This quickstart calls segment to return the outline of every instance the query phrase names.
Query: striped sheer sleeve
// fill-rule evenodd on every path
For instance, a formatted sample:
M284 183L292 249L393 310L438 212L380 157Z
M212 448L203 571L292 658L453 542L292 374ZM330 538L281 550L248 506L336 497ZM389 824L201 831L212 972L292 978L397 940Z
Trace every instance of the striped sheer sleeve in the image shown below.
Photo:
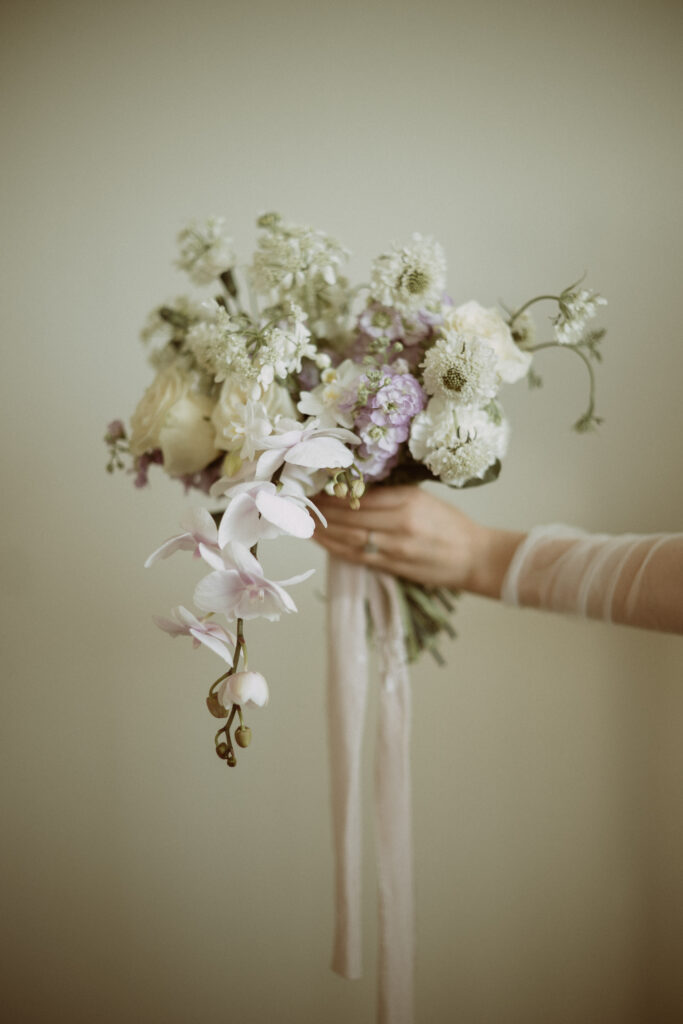
M510 604L540 608L662 631L683 634L683 534L621 535L590 534L563 524L554 524L534 528L516 549L502 584L501 599Z

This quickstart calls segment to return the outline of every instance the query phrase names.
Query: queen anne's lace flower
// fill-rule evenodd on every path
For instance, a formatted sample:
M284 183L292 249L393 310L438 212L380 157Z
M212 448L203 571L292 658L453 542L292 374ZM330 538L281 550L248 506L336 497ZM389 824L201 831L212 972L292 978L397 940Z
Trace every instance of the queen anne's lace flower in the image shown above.
M257 369L257 380L260 385L267 387L277 378L284 380L288 375L299 372L304 358L315 360L317 356L317 349L305 324L305 314L299 306L292 304L289 316L279 324L269 327L263 332L258 350L255 355L255 362Z
M232 268L236 262L232 241L225 233L225 218L210 218L202 223L194 222L180 232L178 236L180 251L177 263L178 268L187 272L193 282L198 285L210 284L223 273Z
M413 313L431 306L441 299L445 285L446 261L442 247L437 243L416 233L412 237L411 244L401 247L395 246L389 251L380 255L373 264L371 275L371 293L374 299L385 306L395 307L402 313Z
M561 344L571 345L580 341L583 335L588 321L596 316L599 306L607 305L607 300L598 294L584 289L578 291L568 291L561 294L559 304L560 308L557 316L554 321L556 340Z
M218 382L224 381L231 371L242 375L251 373L250 362L241 325L233 319L224 307L214 302L206 302L202 306L203 318L191 326L187 334L186 343L200 367Z
M475 336L450 332L438 339L426 353L424 361L421 365L424 369L424 387L428 394L443 396L464 405L479 405L496 396L500 386L500 377L498 372L496 355L490 346Z
M313 228L284 222L278 214L267 214L259 219L259 226L265 229L259 238L250 271L250 277L255 291L275 298L277 302L288 301L299 304L305 310L314 329L325 326L326 322L333 322L345 310L348 299L348 281L340 275L340 269L348 258L349 252L328 235Z

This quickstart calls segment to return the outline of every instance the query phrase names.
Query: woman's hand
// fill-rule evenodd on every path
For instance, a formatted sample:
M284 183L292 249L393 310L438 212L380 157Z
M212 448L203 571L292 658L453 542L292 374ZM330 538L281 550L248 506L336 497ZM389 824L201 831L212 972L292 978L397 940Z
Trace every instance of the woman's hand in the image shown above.
M413 485L369 489L363 497L358 511L350 509L347 501L321 494L314 500L328 521L327 528L317 525L314 539L331 554L432 587L448 587L498 597L503 577L513 553L524 534L489 529L473 521L457 508Z

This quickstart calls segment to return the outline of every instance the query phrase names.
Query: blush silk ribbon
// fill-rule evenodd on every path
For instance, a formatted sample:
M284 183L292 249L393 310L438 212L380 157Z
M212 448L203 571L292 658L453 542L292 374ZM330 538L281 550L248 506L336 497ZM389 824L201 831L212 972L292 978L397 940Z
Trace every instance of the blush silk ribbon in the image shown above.
M362 944L361 851L362 796L361 791L363 732L368 684L368 655L366 607L371 619L379 660L380 684L374 782L378 894L378 1024L412 1024L414 1017L414 924L410 760L411 692L404 645L400 600L395 578L329 556L327 589L328 713L333 832L335 857L335 923L332 969L348 980L361 977Z

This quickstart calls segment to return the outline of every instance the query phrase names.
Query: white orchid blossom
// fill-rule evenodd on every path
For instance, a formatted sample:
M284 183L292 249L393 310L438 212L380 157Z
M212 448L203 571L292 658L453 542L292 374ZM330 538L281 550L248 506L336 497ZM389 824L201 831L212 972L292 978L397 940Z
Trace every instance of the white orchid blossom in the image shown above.
M325 526L326 521L315 505L302 492L300 487L279 489L271 481L252 481L235 485L225 492L231 502L223 515L218 533L219 548L224 548L229 542L236 541L250 548L261 540L270 539L285 534L304 539L311 538L315 528L315 523L308 509L312 510Z
M359 438L348 429L322 426L317 418L307 420L304 424L283 417L279 420L275 432L263 440L264 450L256 464L256 479L269 479L284 463L311 469L326 469L351 466L355 457L346 444L358 444Z
M213 518L207 509L200 507L187 509L180 523L184 531L168 539L148 557L144 564L145 568L149 567L159 559L165 559L178 550L192 550L196 558L200 556L199 547L201 543L207 548L218 550L218 530Z
M282 581L269 581L264 575L261 565L245 546L237 542L232 542L220 554L202 545L200 551L203 558L215 570L198 583L194 596L195 604L204 611L223 613L228 620L242 619L246 620L261 617L276 621L283 612L289 613L297 610L294 601L284 588L308 579L315 570L311 570Z
M233 653L227 645L235 646L236 640L234 636L217 623L211 621L198 619L193 613L181 605L171 611L173 618L154 616L154 621L158 627L174 637L182 635L192 636L194 648L204 645L208 647L227 662L231 663L233 659Z
M269 691L266 679L261 673L253 671L241 671L230 675L222 681L216 692L216 696L221 705L229 711L234 703L242 707L264 707L269 701Z

